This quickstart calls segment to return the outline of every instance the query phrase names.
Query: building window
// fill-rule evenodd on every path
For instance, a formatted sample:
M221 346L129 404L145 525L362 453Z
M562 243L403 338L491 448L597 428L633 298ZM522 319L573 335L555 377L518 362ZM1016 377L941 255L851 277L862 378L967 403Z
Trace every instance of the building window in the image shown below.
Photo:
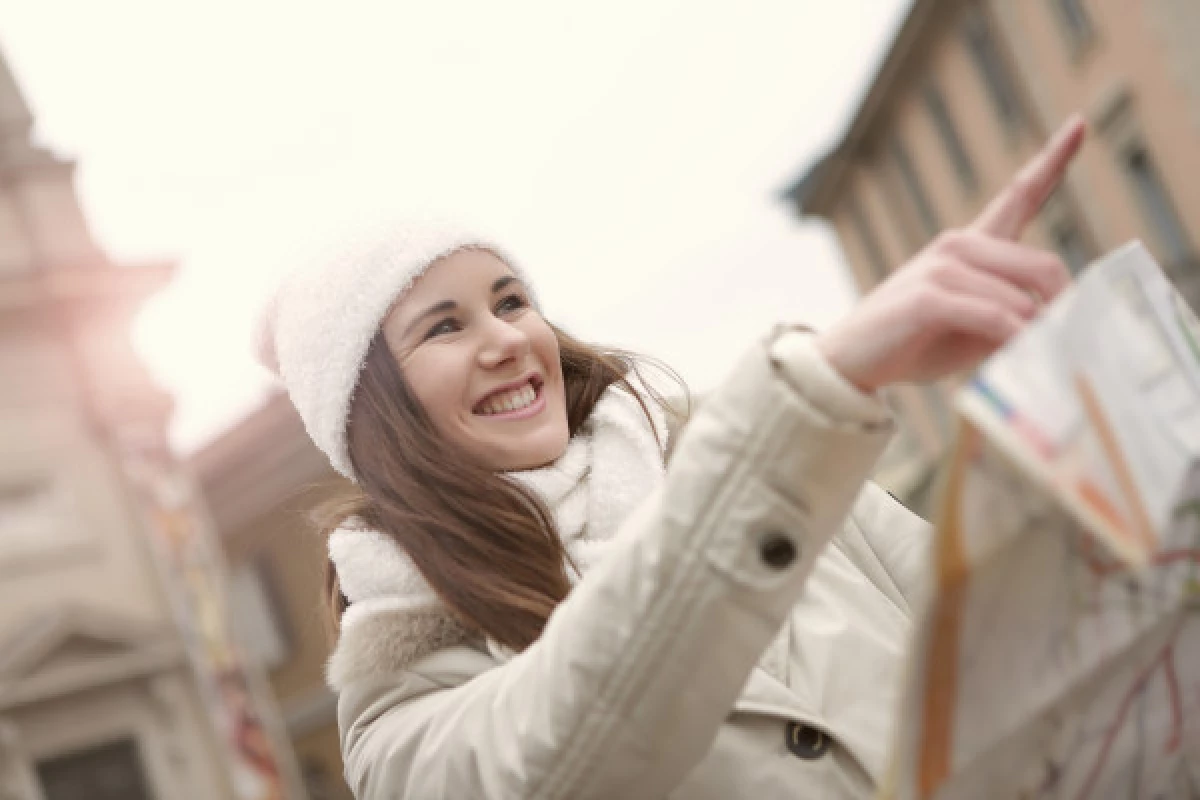
M1139 139L1126 143L1118 152L1118 157L1143 217L1150 230L1151 236L1168 271L1173 272L1189 264L1194 255L1187 232L1181 221L1165 184L1143 141Z
M1053 246L1069 269L1072 274L1078 274L1091 262L1092 257L1085 238L1075 220L1066 219L1053 224L1050 229L1050 234Z
M274 670L285 664L291 656L291 641L277 597L277 593L273 588L264 563L250 561L237 566L230 572L229 589L234 626L239 642L251 658L267 670Z
M337 796L334 789L334 779L325 764L312 757L301 758L301 769L303 779L309 800L333 800Z
M1094 41L1095 31L1090 14L1086 7L1085 0L1049 0L1051 6L1066 39L1073 57L1078 55L1083 51Z
M926 83L922 92L925 105L954 168L961 187L969 194L974 194L978 188L978 177L940 89L934 83Z
M925 238L930 238L937 234L941 227L932 205L916 172L914 164L906 146L897 136L890 140L889 149L896 172L903 186L908 202L909 207L915 211Z
M1041 217L1052 245L1074 275L1080 272L1095 258L1095 249L1090 238L1085 232L1060 189L1048 198L1042 209Z
M1189 268L1194 265L1196 255L1187 230L1180 218L1168 188L1148 146L1145 134L1138 120L1135 97L1126 85L1117 85L1097 104L1096 129L1108 142L1146 228L1147 242L1173 280L1192 276Z
M123 739L116 742L45 760L36 765L36 773L41 786L41 796L48 800L152 800L136 743L131 739Z
M861 205L853 195L847 198L848 211L858 239L866 258L874 283L882 282L889 274L889 266L883 251L871 225Z
M963 34L968 50L984 84L997 114L1006 131L1014 133L1022 128L1025 121L1015 83L1001 50L996 36L989 21L982 11L973 8L968 14L963 30Z

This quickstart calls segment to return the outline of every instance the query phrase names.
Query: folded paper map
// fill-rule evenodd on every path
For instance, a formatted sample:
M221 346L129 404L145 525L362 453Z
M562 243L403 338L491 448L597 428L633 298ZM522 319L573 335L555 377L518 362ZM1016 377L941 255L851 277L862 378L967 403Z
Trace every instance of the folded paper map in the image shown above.
M936 538L933 598L920 622L897 732L888 798L1200 798L1200 531L1200 325L1145 248L1135 242L1094 264L1033 323L987 362L955 398L961 428L944 488Z

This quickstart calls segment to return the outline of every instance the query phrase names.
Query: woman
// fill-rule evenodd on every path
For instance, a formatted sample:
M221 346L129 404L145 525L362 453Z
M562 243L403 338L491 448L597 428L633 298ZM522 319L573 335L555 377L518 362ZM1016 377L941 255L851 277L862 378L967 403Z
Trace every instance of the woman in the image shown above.
M942 235L825 334L780 327L750 350L679 432L662 406L638 384L627 359L600 353L548 325L520 269L495 246L447 227L398 226L286 280L266 320L266 349L315 442L357 487L329 537L328 605L340 632L327 671L337 693L346 778L358 798L726 798L863 797L883 780L907 639L922 590L928 530L866 478L893 430L890 415L875 393L892 383L933 380L969 368L1011 336L1069 281L1059 258L1014 241L1062 175L1083 140L1083 124L1073 119L971 228Z

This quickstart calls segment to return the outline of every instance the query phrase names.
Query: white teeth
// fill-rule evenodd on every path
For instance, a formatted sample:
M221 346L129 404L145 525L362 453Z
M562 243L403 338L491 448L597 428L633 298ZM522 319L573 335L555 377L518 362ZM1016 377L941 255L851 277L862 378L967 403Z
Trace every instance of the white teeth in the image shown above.
M481 413L486 415L503 413L522 409L532 404L536 399L536 392L531 385L527 385L522 388L512 391L503 396L491 400L481 408Z

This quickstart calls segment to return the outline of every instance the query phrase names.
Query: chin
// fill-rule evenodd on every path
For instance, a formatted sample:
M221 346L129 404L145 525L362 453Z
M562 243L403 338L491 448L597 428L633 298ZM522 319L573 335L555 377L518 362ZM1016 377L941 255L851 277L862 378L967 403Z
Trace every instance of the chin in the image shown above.
M549 465L560 458L566 450L568 438L565 434L561 435L547 436L542 441L524 442L520 448L504 449L496 453L495 463L499 464L498 471L515 471L535 469Z

